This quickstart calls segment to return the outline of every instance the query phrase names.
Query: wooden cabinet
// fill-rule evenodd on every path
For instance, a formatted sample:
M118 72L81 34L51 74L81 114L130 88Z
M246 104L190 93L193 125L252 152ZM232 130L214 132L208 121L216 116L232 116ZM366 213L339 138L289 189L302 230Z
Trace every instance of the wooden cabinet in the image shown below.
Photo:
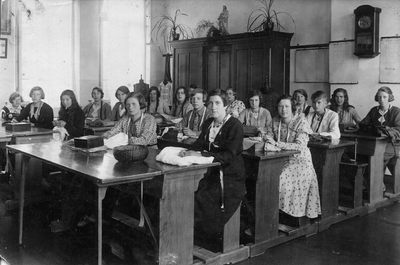
M262 32L252 33L235 34L222 37L204 38L176 41L170 42L174 49L173 58L173 77L174 89L180 86L188 87L190 84L194 84L208 91L217 88L225 89L228 85L237 89L237 98L241 100L246 101L248 91L265 87L265 82L279 94L289 93L290 51L290 41L293 33L286 33L276 32L272 35Z

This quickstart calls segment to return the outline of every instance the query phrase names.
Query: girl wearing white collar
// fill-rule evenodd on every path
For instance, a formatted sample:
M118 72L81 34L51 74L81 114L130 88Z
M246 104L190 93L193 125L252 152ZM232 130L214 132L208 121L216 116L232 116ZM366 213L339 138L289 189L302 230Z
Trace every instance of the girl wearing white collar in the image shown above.
M375 101L377 101L379 105L371 109L367 115L361 122L365 124L372 124L382 131L382 135L386 136L391 138L391 141L387 144L386 149L384 155L384 165L386 166L390 159L394 157L399 155L400 143L400 108L397 107L390 104L390 102L394 101L394 96L392 90L388 87L384 86L379 88L375 96Z
M32 98L32 103L28 104L21 112L19 116L12 120L12 122L20 122L26 119L37 127L47 128L52 129L53 127L53 120L54 116L52 107L46 103L41 100L45 98L44 90L40 86L36 86L31 89L29 96Z

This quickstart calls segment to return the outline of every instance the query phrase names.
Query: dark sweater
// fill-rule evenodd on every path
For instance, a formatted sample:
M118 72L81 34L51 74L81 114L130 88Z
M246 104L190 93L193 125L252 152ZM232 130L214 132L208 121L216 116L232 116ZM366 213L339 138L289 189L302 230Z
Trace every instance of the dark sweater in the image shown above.
M21 113L16 119L19 123L23 120L27 119L37 127L47 128L51 129L53 128L53 124L52 124L54 117L53 111L52 107L47 104L44 101L40 111L39 116L37 120L34 116L30 117L30 111L32 103L28 104L21 112Z
M400 143L400 108L393 106L389 109L387 113L384 115L385 121L382 125L379 119L382 115L380 114L379 113L379 107L378 106L372 108L367 115L360 123L371 124L378 126L384 125L387 130L390 136L394 142L399 143Z
M84 135L85 115L83 111L80 107L75 107L77 108L62 110L64 111L60 111L58 120L62 120L66 122L66 125L63 127L68 131L69 135L68 139L71 139L75 137L79 137Z

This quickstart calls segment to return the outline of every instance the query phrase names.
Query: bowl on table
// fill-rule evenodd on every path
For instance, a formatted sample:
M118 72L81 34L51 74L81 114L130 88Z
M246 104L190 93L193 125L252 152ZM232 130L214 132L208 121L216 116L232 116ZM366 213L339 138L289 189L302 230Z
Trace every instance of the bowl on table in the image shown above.
M124 163L129 162L137 162L142 161L146 159L148 155L148 147L143 145L122 145L113 148L113 152L114 158L120 162Z

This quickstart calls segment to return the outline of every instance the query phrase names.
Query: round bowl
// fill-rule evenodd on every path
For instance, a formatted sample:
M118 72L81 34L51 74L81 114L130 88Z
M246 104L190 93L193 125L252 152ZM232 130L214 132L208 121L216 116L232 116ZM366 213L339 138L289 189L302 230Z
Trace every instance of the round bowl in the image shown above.
M113 154L116 160L117 160L124 163L129 162L134 162L143 161L148 155L148 147L143 145L121 145L123 146L118 146L113 148Z

